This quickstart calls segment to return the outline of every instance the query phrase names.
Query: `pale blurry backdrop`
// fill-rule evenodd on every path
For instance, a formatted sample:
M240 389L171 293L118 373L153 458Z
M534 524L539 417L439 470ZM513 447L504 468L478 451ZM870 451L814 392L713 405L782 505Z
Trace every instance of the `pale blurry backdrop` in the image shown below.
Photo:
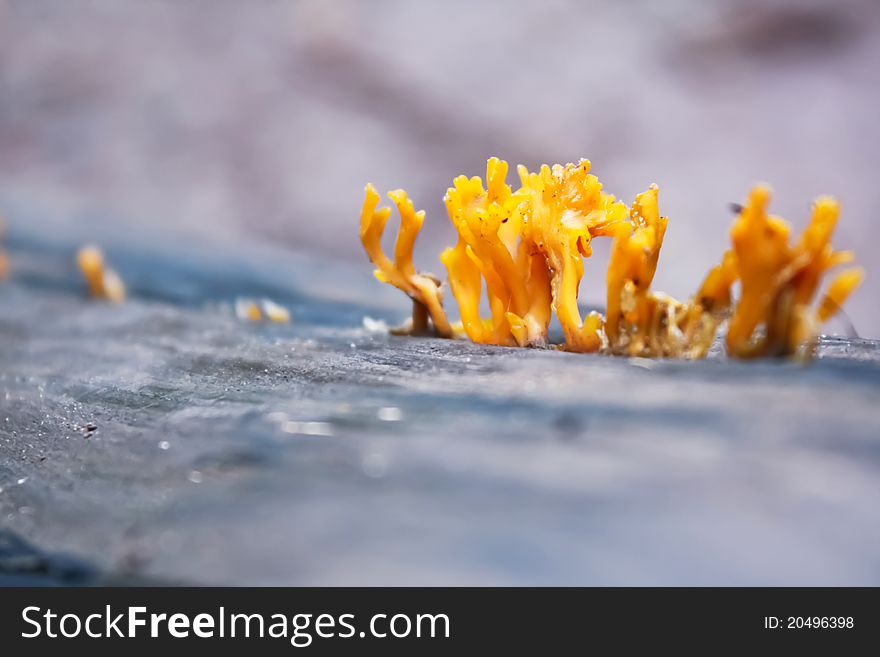
M316 0L0 0L0 209L10 223L44 215L71 221L97 215L141 229L206 241L271 242L361 264L366 278L370 271L357 241L357 215L367 180L384 190L404 186L429 215L416 252L419 267L439 272L438 252L453 240L441 199L454 174L481 174L490 154L530 166L589 158L607 189L627 201L653 181L661 186L661 208L670 221L655 287L684 298L726 248L731 202L742 201L751 183L767 180L776 190L774 210L802 228L812 198L826 192L844 202L836 245L855 249L869 276L846 310L863 337L880 337L880 249L874 234L880 200L877 160L880 147L880 4L873 0L717 0L697 2L465 1L428 2ZM600 247L582 289L586 302L602 303L605 249Z

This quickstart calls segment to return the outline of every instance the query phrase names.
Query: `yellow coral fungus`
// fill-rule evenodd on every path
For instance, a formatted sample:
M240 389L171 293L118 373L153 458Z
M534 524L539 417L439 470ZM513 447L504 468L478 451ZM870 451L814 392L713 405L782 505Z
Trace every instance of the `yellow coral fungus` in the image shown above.
M538 173L530 173L523 165L518 168L522 186L518 193L524 196L520 209L523 217L523 243L529 252L543 257L550 274L552 307L563 328L566 348L573 351L588 352L598 351L603 346L602 318L594 312L582 319L577 303L579 287L583 274L583 258L592 255L591 241L593 237L612 234L626 220L627 210L624 204L602 191L602 185L595 176L589 173L592 164L587 160L582 160L577 164L542 166Z
M104 299L117 303L124 301L126 293L124 284L119 276L112 270L106 267L103 254L99 248L92 246L88 246L80 249L77 255L77 263L86 281L90 295L95 298Z
M653 185L645 192L638 195L630 212L630 223L620 222L613 229L613 243L606 281L607 292L605 332L612 351L640 355L648 346L646 342L651 334L649 324L654 316L656 303L650 298L649 291L655 272L668 220L659 214L657 185Z
M405 191L396 190L389 193L389 197L394 201L400 215L401 223L395 246L394 262L387 257L381 247L381 238L391 211L389 207L377 208L380 198L374 187L368 184L365 190L366 195L360 221L360 236L362 244L370 259L377 268L373 274L379 280L393 285L407 294L414 301L412 322L405 332L420 334L428 333L428 317L433 324L434 332L441 337L452 337L452 330L442 306L442 293L439 280L429 274L416 272L412 258L414 243L424 220L424 211L416 212Z
M458 302L465 332L475 342L503 344L538 345L545 344L552 311L558 317L565 333L567 348L576 351L596 351L602 346L601 318L593 313L583 320L577 307L578 288L583 274L582 258L591 255L590 240L596 235L608 235L617 224L626 220L627 211L624 205L602 191L601 184L590 173L590 161L550 168L545 165L537 174L519 166L521 188L514 193L506 183L507 163L492 157L487 164L487 189L479 177L455 179L445 198L448 214L459 237L457 245L444 251L441 258L448 271L452 292ZM483 283L486 289L491 319L479 317L479 303Z
M444 197L449 217L459 236L457 245L441 253L441 260L447 267L452 291L459 305L464 331L474 342L521 345L544 343L550 319L549 279L545 264L539 260L536 268L532 252L519 239L525 218L520 214L521 194L514 196L506 182L507 163L492 157L487 164L487 190L479 177L467 178L463 176L456 178ZM479 305L483 281L486 288L491 319L479 318Z
M563 328L566 350L648 357L703 358L708 352L720 327L729 319L726 347L732 357L788 356L813 343L820 324L830 318L862 280L861 269L848 269L836 277L815 309L811 306L825 271L852 259L852 253L834 251L829 243L838 215L838 203L825 196L816 201L811 223L795 246L789 246L789 228L782 220L765 214L770 189L756 186L731 229L733 246L707 275L694 297L682 303L651 288L668 222L659 212L657 185L638 195L630 208L604 191L586 159L576 164L544 166L534 173L519 165L520 188L514 191L507 183L508 163L492 157L487 164L485 189L480 177L457 176L443 199L459 240L440 254L461 315L461 329L473 342L534 347L545 344L552 313ZM361 239L381 281L397 286L414 300L414 318L409 332L426 332L429 315L438 335L449 337L452 332L443 309L440 281L414 270L411 248L424 219L401 189L390 193L402 217L393 262L384 255L379 242L391 209L377 209L379 196L369 184L361 218ZM592 239L605 236L613 239L606 283L606 316L594 312L582 317L577 300L586 258L592 254ZM485 288L490 317L480 315L481 295ZM740 283L740 300L734 301L733 288Z
M827 270L853 260L853 253L846 251L834 251L830 243L839 213L839 204L831 197L821 197L814 203L811 221L796 244L789 245L789 225L780 218L766 214L770 198L770 188L761 184L752 190L731 231L741 295L730 319L726 340L728 353L743 358L792 355L802 346L809 346L817 334L819 325L834 315L845 300L860 283L863 275L860 269L845 270L829 286L829 291L817 309L810 308L822 277Z

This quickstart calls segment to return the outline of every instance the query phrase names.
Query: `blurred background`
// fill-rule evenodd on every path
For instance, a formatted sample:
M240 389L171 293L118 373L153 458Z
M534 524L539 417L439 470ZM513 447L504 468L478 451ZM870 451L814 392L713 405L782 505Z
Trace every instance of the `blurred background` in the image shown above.
M490 154L530 166L588 158L607 189L627 201L653 181L661 187L661 208L671 221L654 287L685 298L726 248L731 202L742 201L751 183L767 180L776 190L774 210L799 228L806 224L811 198L828 192L844 202L835 245L856 250L869 278L846 308L861 336L880 337L878 243L872 233L880 198L876 162L880 141L877 101L880 96L880 4L873 0L749 0L596 2L559 0L414 2L326 0L0 0L0 209L11 219L44 215L71 221L99 215L125 226L204 241L276 243L335 259L367 264L358 244L356 224L364 183L371 181L383 190L404 186L429 216L417 249L418 266L438 272L437 253L454 239L440 199L455 174L481 175ZM602 304L607 243L588 264L582 299Z

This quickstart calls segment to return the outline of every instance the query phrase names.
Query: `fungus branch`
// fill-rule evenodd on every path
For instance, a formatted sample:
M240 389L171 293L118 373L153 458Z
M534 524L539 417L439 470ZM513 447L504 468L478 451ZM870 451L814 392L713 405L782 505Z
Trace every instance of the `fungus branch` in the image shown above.
M413 265L412 254L415 240L424 220L424 211L415 212L412 203L404 190L396 190L388 193L400 213L401 223L396 242L393 261L386 256L381 246L381 238L391 211L388 207L378 208L380 198L374 187L368 184L365 190L366 195L361 216L360 229L361 241L371 261L376 267L374 274L379 281L391 284L407 294L413 300L413 314L411 324L400 332L411 334L427 334L429 330L429 317L435 334L440 337L452 337L452 330L442 306L442 293L440 281L430 274L417 273Z
M783 219L766 214L770 198L770 189L760 184L752 190L731 231L741 295L730 320L726 340L728 353L743 358L794 355L802 348L810 350L822 322L833 316L862 280L864 272L859 268L846 269L833 279L826 294L814 310L812 303L824 274L830 269L854 260L850 251L834 251L830 242L839 214L839 204L828 196L819 197L814 204L810 222L795 245L789 245L790 228Z

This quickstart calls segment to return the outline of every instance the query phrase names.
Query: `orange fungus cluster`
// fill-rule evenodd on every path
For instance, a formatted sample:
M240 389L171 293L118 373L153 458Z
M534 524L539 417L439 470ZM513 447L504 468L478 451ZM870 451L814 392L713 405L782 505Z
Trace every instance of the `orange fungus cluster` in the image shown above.
M587 159L575 164L543 166L535 173L518 166L519 188L514 190L507 182L508 163L493 157L488 160L485 183L478 177L456 177L443 198L458 241L439 255L448 273L449 290L458 304L461 324L451 324L443 307L444 286L438 277L416 270L412 257L413 246L425 218L402 189L388 193L401 215L393 260L384 253L380 240L392 210L379 207L380 198L373 186L368 184L360 222L360 239L375 268L375 277L404 291L413 301L413 319L397 332L445 337L463 335L475 342L522 347L547 345L551 316L556 315L564 335L564 350L647 357L704 358L720 330L727 325L726 348L729 355L741 358L810 354L821 324L835 314L864 277L861 268L846 269L834 276L818 303L815 299L827 270L853 260L850 252L833 250L830 242L840 208L830 196L816 199L810 224L796 242L791 242L789 224L766 213L771 193L766 186L755 186L731 227L731 246L691 298L683 302L651 289L669 219L660 214L657 185L652 185L629 206L603 190ZM592 239L605 237L612 240L606 283L606 312L582 315L577 302L585 259L592 255ZM488 307L489 317L482 316L481 307Z

